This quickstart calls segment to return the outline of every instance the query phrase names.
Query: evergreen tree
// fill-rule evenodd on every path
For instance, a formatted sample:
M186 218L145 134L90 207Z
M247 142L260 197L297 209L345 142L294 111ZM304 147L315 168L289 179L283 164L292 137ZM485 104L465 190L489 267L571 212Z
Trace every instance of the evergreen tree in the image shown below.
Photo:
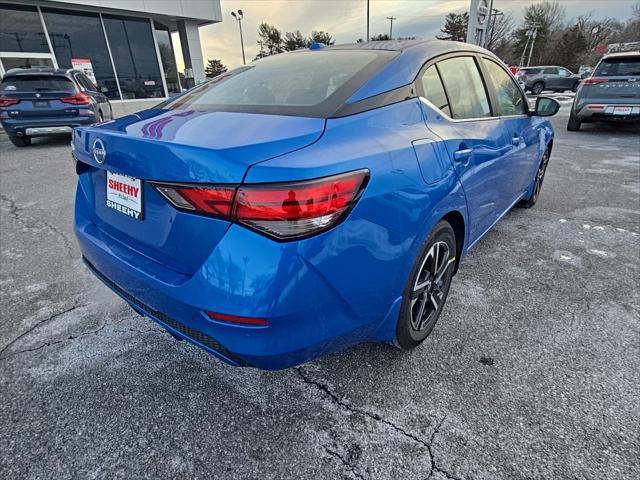
M466 41L469 17L468 12L461 13L463 14L449 13L445 18L445 26L441 29L442 35L437 35L436 38L442 40L450 40L463 42Z
M375 35L370 38L370 41L383 41L390 40L390 38L388 34L377 34L379 35Z
M293 32L286 32L284 40L284 50L288 51L292 51L297 50L301 48L306 48L307 44L306 40L299 30Z
M322 31L312 31L308 39L307 46L311 45L313 43L321 43L327 45L334 45L335 41L328 32Z
M205 70L205 74L207 78L213 78L219 76L227 71L227 67L223 64L221 60L217 59L210 59L207 63Z

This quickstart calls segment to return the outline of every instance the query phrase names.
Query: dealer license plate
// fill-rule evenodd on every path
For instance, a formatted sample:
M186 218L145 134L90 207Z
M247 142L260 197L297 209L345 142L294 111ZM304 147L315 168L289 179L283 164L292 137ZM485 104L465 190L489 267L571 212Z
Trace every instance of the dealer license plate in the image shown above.
M106 206L113 209L123 214L141 221L144 217L142 187L142 181L136 178L107 171L106 200Z
M632 110L632 108L630 107L615 107L614 110L614 115L630 115Z

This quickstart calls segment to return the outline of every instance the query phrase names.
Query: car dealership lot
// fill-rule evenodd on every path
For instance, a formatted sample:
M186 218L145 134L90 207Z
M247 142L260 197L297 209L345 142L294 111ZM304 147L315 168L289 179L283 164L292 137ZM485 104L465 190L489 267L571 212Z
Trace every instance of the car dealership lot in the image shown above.
M178 342L151 321L137 315L85 270L71 229L75 176L67 140L35 140L32 148L15 149L0 133L0 313L0 478L76 477L357 478L504 478L638 478L640 474L639 340L640 282L640 133L638 127L587 125L578 133L566 133L567 104L553 120L558 135L539 203L531 210L513 210L467 257L454 281L447 307L432 335L414 353L403 353L385 345L366 345L291 370L268 372L227 366L187 342Z

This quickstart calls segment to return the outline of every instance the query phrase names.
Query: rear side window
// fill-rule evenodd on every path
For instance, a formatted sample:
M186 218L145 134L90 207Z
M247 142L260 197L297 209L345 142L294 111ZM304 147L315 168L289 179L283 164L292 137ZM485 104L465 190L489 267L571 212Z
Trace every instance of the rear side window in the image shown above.
M594 73L593 76L640 76L640 57L623 57L619 58L612 58L604 60L599 64Z
M494 105L495 114L500 116L525 114L524 100L520 89L507 73L498 64L493 61L483 58L482 61L485 67L492 85L494 87L498 105Z
M541 69L537 68L527 68L525 69L520 69L518 73L521 73L527 75L536 75L541 73Z
M558 74L558 69L556 68L545 68L543 72L545 74L554 74L552 75Z
M332 113L380 66L395 56L397 52L369 51L327 50L290 53L269 57L222 75L165 104L163 108L174 109L179 108L276 113L310 116L322 116Z
M491 112L485 88L482 79L473 57L456 57L442 61L437 64L449 101L449 105L453 119L464 119L490 117Z
M424 90L425 98L448 116L451 117L451 113L444 88L438 72L435 65L433 65L426 70L421 79L422 86Z
M76 88L74 83L68 78L61 76L25 75L10 77L5 77L0 84L0 92L5 93L17 92L54 91L75 92Z

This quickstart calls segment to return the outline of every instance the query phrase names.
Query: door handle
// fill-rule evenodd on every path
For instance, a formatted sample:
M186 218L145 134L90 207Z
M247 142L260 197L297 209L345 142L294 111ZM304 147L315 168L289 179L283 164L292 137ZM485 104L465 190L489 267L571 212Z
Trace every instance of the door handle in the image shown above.
M519 145L521 141L520 137L516 136L512 137L512 145L517 146Z
M473 151L473 149L469 148L464 148L466 149L461 149L454 152L454 160L459 161L464 161L468 159L472 155Z

